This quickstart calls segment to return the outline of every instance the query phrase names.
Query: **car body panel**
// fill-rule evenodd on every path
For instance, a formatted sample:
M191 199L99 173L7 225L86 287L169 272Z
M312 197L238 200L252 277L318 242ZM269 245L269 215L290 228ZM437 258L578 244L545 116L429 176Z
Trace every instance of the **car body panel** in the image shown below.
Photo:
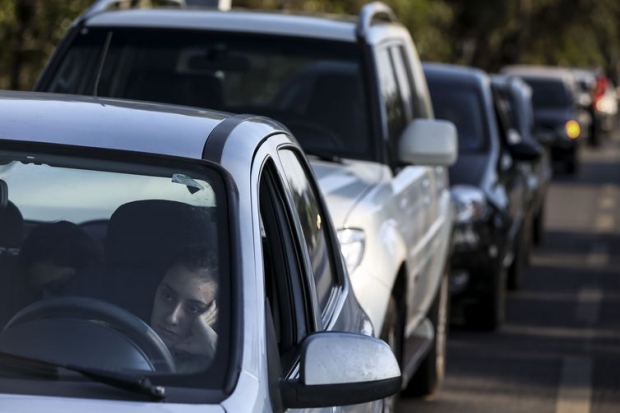
M0 92L0 117L11 120L1 124L10 126L2 129L1 146L26 141L39 146L43 152L53 144L70 146L77 154L105 149L107 153L131 153L138 163L141 156L161 155L160 162L165 166L166 158L202 164L203 149L210 139L221 139L219 123L231 122L235 125L222 140L221 165L234 181L231 204L238 203L235 228L240 228L238 235L239 261L242 286L238 286L243 301L235 305L241 312L242 331L239 338L240 354L231 367L236 375L230 394L220 405L134 401L119 401L62 397L28 396L0 393L0 411L25 413L45 411L115 411L121 413L131 413L156 410L163 413L244 411L251 412L271 411L274 407L270 394L267 357L264 273L258 205L258 185L260 167L267 157L272 159L279 173L286 174L278 157L278 149L286 146L301 154L301 149L286 129L276 122L263 118L248 118L241 121L205 110L162 105L138 104L131 102L115 102L94 98L80 98L77 104L75 98L57 95L43 99L37 94ZM330 311L324 320L318 312L312 329L346 331L369 335L373 333L372 325L352 293L342 258L336 249L333 256L341 270L337 295L329 304ZM154 125L160 125L164 121L171 123L167 127L188 132L175 135L175 145L162 146L149 140ZM383 402L377 401L346 408L347 411L379 411ZM62 128L54 128L59 122L53 118L33 116L34 113L51 111L62 118ZM113 138L95 140L81 129L84 124L97 132L96 137L103 138L104 129ZM301 409L310 412L335 412L341 408ZM14 117L10 107L17 107L28 113ZM330 216L324 216L325 223L333 228ZM167 130L162 130L161 136L167 135ZM77 128L70 128L74 120ZM111 119L124 120L111 123ZM128 399L131 393L123 393Z
M167 9L163 10L129 10L101 13L88 20L86 27L138 27L151 28L155 27L173 29L226 31L258 33L268 35L280 35L332 39L351 42L355 40L355 23L333 18L329 19L298 15L272 13L228 12L194 9L190 10Z

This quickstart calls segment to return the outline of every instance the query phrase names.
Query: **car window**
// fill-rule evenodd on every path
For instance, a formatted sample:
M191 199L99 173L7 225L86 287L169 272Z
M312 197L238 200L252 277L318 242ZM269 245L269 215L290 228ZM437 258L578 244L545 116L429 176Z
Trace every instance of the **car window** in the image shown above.
M413 90L404 57L404 51L401 45L390 47L390 53L399 87L398 89L400 94L406 120L407 124L414 118L413 97Z
M301 163L298 156L293 150L285 149L279 151L280 157L293 199L295 210L301 225L302 234L305 242L313 273L318 301L321 311L326 309L334 287L339 284L334 261L332 241L326 224L328 217L319 203L317 190L311 183L307 169Z
M382 48L376 51L377 70L379 78L380 91L383 99L383 110L387 119L388 133L393 158L397 158L397 142L407 124L407 114L405 109L391 58L389 48Z
M250 34L217 33L204 31L119 29L90 29L79 34L45 90L56 93L91 94L95 88L98 96L133 99L202 107L236 113L249 113L268 116L284 123L307 151L324 152L348 158L374 160L377 156L370 142L367 92L361 67L361 51L356 43Z
M488 141L488 137L485 125L484 108L480 94L473 88L453 84L429 77L428 84L434 111L436 118L452 121L457 128L459 152L477 152L485 149Z
M296 246L298 242L294 232L295 225L286 206L286 195L272 161L268 161L263 169L259 184L260 214L262 246L265 276L265 286L267 302L274 329L275 337L283 366L287 367L294 359L297 346L313 328L310 305L311 300L305 298L310 293L304 281L304 267L298 258L300 254Z
M201 378L186 386L219 388L226 374L230 324L230 283L226 191L219 173L209 168L168 167L97 159L78 159L34 153L27 156L3 152L0 189L9 200L0 204L0 226L3 230L0 260L0 351L66 364L123 372L137 372L151 376L154 383L179 384L178 377L190 374L202 374Z
M533 94L532 98L532 102L535 109L554 108L565 108L571 106L572 102L570 94L562 81L553 79L547 80L528 78L523 78L532 89Z

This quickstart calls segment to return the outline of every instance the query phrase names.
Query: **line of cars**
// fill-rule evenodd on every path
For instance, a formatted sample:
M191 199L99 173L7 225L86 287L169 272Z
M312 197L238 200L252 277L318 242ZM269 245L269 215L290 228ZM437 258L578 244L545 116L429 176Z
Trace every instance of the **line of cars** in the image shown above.
M130 1L100 0L74 22L38 80L35 94L2 93L2 154L0 206L16 210L21 229L0 265L15 268L21 243L34 228L54 220L71 220L103 245L107 261L100 267L75 269L51 300L30 300L11 289L0 307L8 321L0 334L0 368L18 369L19 380L0 378L0 392L42 397L0 396L14 412L54 403L66 410L73 396L101 409L112 406L126 412L137 410L136 398L174 403L174 412L198 403L213 411L278 411L301 408L317 411L393 411L397 393L418 396L436 393L444 377L447 333L450 317L490 331L502 323L505 288L519 288L532 241L541 242L544 231L544 199L550 176L550 158L533 129L532 89L515 75L490 76L476 69L421 63L411 37L387 5L368 3L356 19L183 7L133 8ZM152 323L152 296L161 290L162 269L178 249L200 244L214 249L220 264L217 321L195 322L189 330L215 331L217 339L212 364L189 375L174 366L179 353L157 335L179 339L178 317L169 316L164 327ZM25 363L54 374L63 385L33 383L33 372L19 368ZM14 283L20 271L10 270L4 278ZM124 392L103 389L97 383L106 383ZM52 333L59 327L71 337Z

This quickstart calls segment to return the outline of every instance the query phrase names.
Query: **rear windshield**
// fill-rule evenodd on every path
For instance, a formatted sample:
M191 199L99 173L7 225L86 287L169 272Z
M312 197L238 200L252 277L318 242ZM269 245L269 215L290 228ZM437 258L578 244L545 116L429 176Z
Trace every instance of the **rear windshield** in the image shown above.
M72 44L46 88L51 93L92 94L96 91L99 96L134 99L202 107L230 112L264 115L280 121L290 128L307 152L321 152L344 157L372 160L377 157L370 144L366 89L361 68L361 52L356 43L248 34L218 33L201 31L120 29L89 29L83 31Z
M566 108L573 104L571 96L566 86L562 81L553 79L542 79L524 78L524 80L531 86L533 94L532 100L534 108L539 109Z
M488 141L487 130L485 123L484 108L482 98L475 88L462 85L453 84L427 77L428 84L433 106L434 113L436 118L441 119L448 120L454 123L457 129L458 137L459 151L464 152L477 152L485 149Z
M58 365L70 365L151 378L155 385L222 389L228 362L230 321L229 262L226 201L224 186L219 174L209 168L191 169L69 158L32 153L26 155L1 152L0 161L0 352L41 360ZM6 375L13 377L22 364L0 357L0 392ZM58 380L75 382L88 381L85 377L68 371L59 373ZM38 393L40 376L23 371L18 377L33 381L31 392Z

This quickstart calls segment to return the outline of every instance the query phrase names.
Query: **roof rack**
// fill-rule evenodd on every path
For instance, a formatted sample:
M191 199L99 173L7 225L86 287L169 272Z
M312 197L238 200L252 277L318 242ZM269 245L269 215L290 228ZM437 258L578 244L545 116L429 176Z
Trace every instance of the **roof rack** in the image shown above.
M366 5L361 9L356 29L356 33L358 37L364 37L374 22L393 23L399 21L391 8L384 3L380 2L373 2Z
M181 8L197 6L202 7L211 7L226 11L231 9L231 0L157 0L154 2L164 4L177 6ZM111 7L125 4L129 6L138 8L141 0L96 0L94 4L89 8L80 16L79 20L85 20L93 16L106 10Z

